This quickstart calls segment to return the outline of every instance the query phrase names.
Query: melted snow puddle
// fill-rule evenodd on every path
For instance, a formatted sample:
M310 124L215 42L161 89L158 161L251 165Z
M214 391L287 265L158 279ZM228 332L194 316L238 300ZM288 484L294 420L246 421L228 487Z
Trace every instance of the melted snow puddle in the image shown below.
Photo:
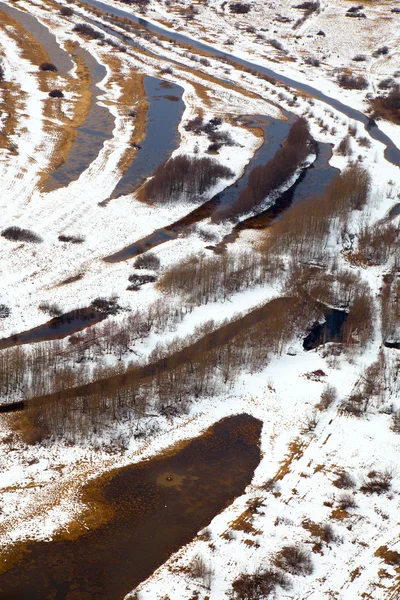
M50 61L55 65L60 72L67 73L73 68L74 64L68 52L61 47L58 43L55 36L49 30L49 29L34 17L28 13L17 9L7 4L0 2L0 10L17 20L43 47L49 56Z
M97 157L101 150L105 141L111 139L114 126L114 118L107 108L98 104L97 99L103 92L97 85L107 76L107 70L89 52L77 46L76 51L89 69L92 81L90 89L92 95L91 104L86 118L83 124L76 129L77 135L65 162L51 174L44 186L45 191L49 191L63 187L76 180L91 164Z
M144 79L144 84L149 107L147 115L146 136L141 145L136 156L123 176L118 183L113 193L112 198L131 193L162 163L163 163L178 146L179 141L178 128L185 107L182 97L184 91L182 87L147 75Z
M221 420L200 436L182 444L158 457L115 470L90 482L83 490L83 498L89 507L91 528L75 539L63 539L61 535L54 541L17 544L3 559L0 578L0 597L16 600L42 600L49 597L58 600L119 600L145 580L177 550L192 540L201 529L245 491L261 458L259 443L262 423L245 413ZM20 561L11 567L14 555Z

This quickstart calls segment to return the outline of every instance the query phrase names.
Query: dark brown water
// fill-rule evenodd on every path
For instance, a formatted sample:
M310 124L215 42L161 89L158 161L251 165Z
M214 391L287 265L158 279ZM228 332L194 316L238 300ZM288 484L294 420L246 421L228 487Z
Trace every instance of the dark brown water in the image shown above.
M243 414L223 419L199 437L187 443L180 449L165 456L113 471L109 476L96 480L85 488L84 497L87 502L95 502L108 516L105 523L74 540L27 543L24 557L5 573L5 559L0 567L4 572L0 577L0 600L119 600L143 581L174 552L187 543L221 511L243 492L250 482L261 457L259 445L262 423L249 415Z
M52 319L41 325L14 335L0 339L0 349L8 348L17 345L21 345L61 339L94 325L106 318L104 313L97 311L90 307L79 308Z

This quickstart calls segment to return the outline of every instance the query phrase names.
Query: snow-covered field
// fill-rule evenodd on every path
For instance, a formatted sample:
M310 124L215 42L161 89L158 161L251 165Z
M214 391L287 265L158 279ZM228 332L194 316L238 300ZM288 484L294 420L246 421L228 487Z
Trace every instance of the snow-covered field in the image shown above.
M372 267L349 265L339 243L328 248L340 265L358 273L371 289L376 311L373 338L363 350L350 350L334 357L326 348L304 352L301 332L294 332L292 344L257 374L242 373L228 393L192 402L189 413L170 420L161 416L148 422L153 433L144 440L133 439L130 423L121 423L118 431L86 444L47 440L32 446L25 445L10 428L10 415L0 415L0 539L5 551L18 539L49 539L58 531L68 531L70 521L79 522L83 507L78 495L83 482L107 470L147 458L184 439L194 437L221 418L244 411L262 420L262 459L245 494L210 522L208 539L194 539L137 588L139 600L230 599L232 582L242 573L269 566L282 546L295 543L312 551L313 573L306 576L290 576L291 590L276 589L270 597L305 599L400 598L399 563L392 564L378 549L384 547L400 554L400 479L399 464L400 435L392 429L392 413L400 409L399 350L382 347L379 300L383 275L394 267L390 263ZM42 20L64 48L68 41L78 42L108 69L99 100L114 117L114 130L95 161L68 186L46 193L40 186L40 175L49 165L58 140L46 130L44 107L47 94L41 91L38 71L0 22L0 52L5 81L12 83L24 102L16 105L17 125L6 141L17 145L17 153L0 146L0 165L2 228L17 226L32 230L44 240L37 244L12 242L0 236L0 302L11 309L9 317L0 320L0 337L11 336L48 320L38 305L54 302L65 312L89 304L97 297L117 296L119 304L131 310L144 309L162 295L151 283L134 293L126 290L132 262L106 263L103 258L180 218L239 178L263 140L251 129L240 125L233 118L243 115L281 116L280 108L307 118L314 139L333 144L332 166L342 170L350 160L359 160L371 175L372 187L367 205L349 217L347 233L356 237L362 226L381 222L400 198L400 168L385 160L383 144L370 138L363 126L322 102L276 85L210 56L207 66L193 60L179 45L142 38L140 43L158 56L131 50L118 54L126 76L132 68L182 85L185 105L175 155L207 156L208 138L186 130L185 124L200 112L206 121L217 115L237 145L223 146L215 158L234 172L232 179L220 181L195 204L183 202L159 206L144 203L136 192L99 205L110 197L122 173L117 169L128 147L135 122L126 120L126 107L121 106L122 85L115 83L108 57L114 50L71 31L89 13L88 5L73 4L74 15L64 19L50 0L20 1L16 4ZM163 2L150 1L146 18L283 74L310 85L349 106L367 112L367 94L376 92L379 81L389 76L400 79L400 14L391 13L395 1L367 2L362 10L368 18L346 18L350 2L321 0L319 9L294 28L303 11L286 2L253 2L249 13L235 16L221 0L193 3L186 0ZM159 343L185 337L211 318L218 324L284 293L278 282L239 292L227 300L194 308L173 331L154 333L134 348L144 361ZM164 270L191 254L210 253L201 229L211 232L219 242L230 228L205 220L186 234L154 248ZM343 414L339 405L362 383L366 368L385 357L384 381L361 419ZM335 81L335 72L343 68L368 78L368 90L342 90ZM371 470L391 474L390 490L380 495L361 492ZM208 582L188 578L186 566L200 555L212 573ZM261 234L246 230L228 250L234 252L257 245ZM326 411L317 407L326 385L335 386L338 396ZM400 149L400 126L381 120L378 125ZM60 107L65 116L71 116L79 97L67 91ZM355 480L350 492L338 488L333 483L344 470ZM351 157L340 156L336 149L351 127ZM356 505L346 511L338 509L344 491L353 494ZM5 104L0 81L0 128L12 106ZM57 241L60 234L84 236L82 245ZM329 541L322 541L315 525L333 527ZM391 51L373 59L372 52L386 44ZM269 39L281 41L285 53L268 44ZM303 62L306 57L318 58L319 68ZM242 514L250 526L244 529L236 521ZM103 363L116 365L116 357L105 356ZM351 61L357 53L367 55L366 61ZM169 72L164 71L167 60L177 61ZM77 275L83 275L67 285L58 284ZM105 2L131 12L126 5ZM248 513L256 498L258 509ZM70 77L77 83L76 67Z

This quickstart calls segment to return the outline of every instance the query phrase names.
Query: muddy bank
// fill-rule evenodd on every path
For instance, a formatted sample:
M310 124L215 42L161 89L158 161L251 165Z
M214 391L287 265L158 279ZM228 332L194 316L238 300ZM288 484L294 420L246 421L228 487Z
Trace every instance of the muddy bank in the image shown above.
M11 600L118 600L142 582L174 552L187 543L219 513L233 502L250 483L261 456L259 445L262 422L246 414L225 418L209 429L201 436L183 444L163 456L115 470L89 483L83 490L83 498L89 507L91 528L76 539L59 539L48 542L28 542L15 549L22 558L10 568L6 562L8 554L3 554L0 579L0 598ZM12 548L8 557L12 563Z
M105 141L111 139L114 126L114 119L109 110L105 107L98 104L98 97L104 93L97 85L105 78L107 71L105 67L97 62L93 55L78 46L75 51L89 69L91 80L90 91L92 95L90 107L84 123L76 129L76 137L73 142L72 147L62 165L56 169L46 181L43 188L47 192L66 186L73 181L77 180L82 173L86 170L97 157L103 147Z
M182 97L184 89L174 83L168 83L154 77L146 76L144 82L148 105L146 129L146 135L138 150L138 153L118 183L111 197L115 198L119 196L131 193L163 162L168 159L173 150L177 149L179 142L178 128L185 107Z
M14 346L48 341L61 339L78 332L99 322L106 318L106 314L88 307L74 310L54 318L43 324L29 330L4 338L0 339L0 350Z

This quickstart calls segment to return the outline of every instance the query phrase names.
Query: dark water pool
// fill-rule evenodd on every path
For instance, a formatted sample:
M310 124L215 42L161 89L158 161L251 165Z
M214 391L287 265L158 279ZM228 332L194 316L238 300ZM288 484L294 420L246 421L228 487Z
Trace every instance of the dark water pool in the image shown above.
M0 600L119 600L143 581L174 552L187 543L221 511L231 504L235 498L242 494L251 481L261 457L259 443L262 423L249 415L241 414L221 420L199 437L191 440L163 456L116 470L88 484L82 494L92 511L90 522L95 524L98 513L99 524L76 539L28 543L15 549L22 558L11 566L13 559L12 551L1 560Z

